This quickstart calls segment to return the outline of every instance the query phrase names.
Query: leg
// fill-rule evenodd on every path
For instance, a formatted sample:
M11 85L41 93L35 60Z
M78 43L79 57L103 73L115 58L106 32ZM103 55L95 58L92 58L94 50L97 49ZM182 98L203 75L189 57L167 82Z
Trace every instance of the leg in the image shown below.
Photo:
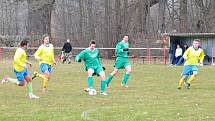
M123 85L121 86L128 87L127 84L129 77L129 76L131 72L131 66L129 65L125 67L126 71L126 72L123 79L121 83Z
M51 65L47 64L40 64L40 69L42 73L43 71L43 74L39 74L38 72L34 72L34 77L33 75L32 79L36 77L39 77L43 79L43 92L47 92L48 81L50 80L52 68Z
M181 89L185 79L187 78L187 75L182 75L181 79L179 80L178 89Z
M106 93L105 92L106 83L105 78L105 72L104 71L100 71L99 74L101 78L101 82L100 89L101 94L106 95L108 94Z
M180 57L179 61L175 64L178 65L180 65L182 63L183 59L183 57Z
M93 88L93 80L92 76L94 72L94 69L90 68L87 70L88 74L88 80L87 78L88 87L89 89Z
M27 83L27 89L29 94L29 98L32 99L39 99L39 97L33 94L32 80L31 79L30 75L26 75L25 78L25 79Z
M72 63L71 62L71 60L72 56L71 51L68 56L68 64Z
M20 81L19 83L18 79L14 79L7 76L4 76L1 82L1 84L8 83L6 82L12 83L18 85L19 85Z
M43 92L47 92L48 83L50 79L51 75L51 74L47 69L44 73L43 86Z
M109 83L110 83L114 76L116 76L119 71L120 70L114 67L114 71L110 74L106 80L107 86L108 87L109 87Z
M190 77L187 83L187 89L190 89L190 85L192 81L196 78L197 74L198 74L197 71L193 71L193 73Z

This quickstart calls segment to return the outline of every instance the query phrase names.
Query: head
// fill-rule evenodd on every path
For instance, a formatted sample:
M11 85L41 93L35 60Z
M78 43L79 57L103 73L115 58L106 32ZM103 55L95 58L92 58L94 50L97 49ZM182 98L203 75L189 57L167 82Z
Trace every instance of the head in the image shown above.
M90 51L91 50L95 49L96 45L96 43L93 39L91 42L90 40L89 47Z
M188 47L188 45L186 44L184 44L184 48Z
M123 39L126 43L127 41L128 43L129 35L123 35Z
M49 44L49 35L48 34L44 34L42 37L42 40L43 44Z
M194 39L193 41L193 45L194 49L198 49L200 46L200 39Z
M26 49L27 49L28 45L28 42L30 42L26 39L23 40L23 42L22 40L20 44L21 48Z
M67 39L67 43L70 43L70 41L71 40Z
M181 45L177 44L177 48L180 48L180 46Z

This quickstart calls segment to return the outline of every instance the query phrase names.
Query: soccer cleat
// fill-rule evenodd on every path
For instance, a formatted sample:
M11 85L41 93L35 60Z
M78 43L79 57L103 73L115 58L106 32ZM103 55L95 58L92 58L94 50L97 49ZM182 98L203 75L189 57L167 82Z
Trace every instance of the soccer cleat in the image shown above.
M100 92L100 94L105 96L108 95L106 92Z
M179 90L181 90L181 87L176 88Z
M128 88L128 85L126 84L122 84L120 85L124 88Z
M186 88L189 89L190 89L190 83L187 82L186 84Z
M28 96L30 97L28 98L33 99L37 99L41 98L33 94Z
M38 72L34 72L33 77L32 75L32 80L37 77L38 77Z
M90 88L85 88L84 90L85 92L89 92Z
M106 84L106 88L109 89L110 89L110 85L108 84Z
M9 82L8 81L8 76L4 76L1 82L1 84Z

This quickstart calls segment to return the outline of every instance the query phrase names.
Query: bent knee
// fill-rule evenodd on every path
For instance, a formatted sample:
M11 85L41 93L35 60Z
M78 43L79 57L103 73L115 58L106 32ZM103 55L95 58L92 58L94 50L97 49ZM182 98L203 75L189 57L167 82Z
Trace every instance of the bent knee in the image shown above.
M17 85L20 86L24 86L26 84L24 83L26 82L22 81Z

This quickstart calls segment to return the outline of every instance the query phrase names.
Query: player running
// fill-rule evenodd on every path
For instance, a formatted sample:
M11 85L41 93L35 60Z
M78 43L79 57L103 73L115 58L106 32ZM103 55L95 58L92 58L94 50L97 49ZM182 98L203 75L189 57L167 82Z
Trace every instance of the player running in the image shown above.
M75 59L77 62L81 62L81 60L83 60L85 65L85 69L88 73L87 84L88 82L88 89L84 90L86 91L90 91L88 90L93 89L93 79L92 77L94 73L97 75L99 75L101 78L100 93L103 95L107 95L107 93L105 91L106 86L105 73L103 68L100 62L99 50L96 47L96 42L92 40L89 45L89 47L82 51L77 55Z
M49 35L45 34L46 35L43 35L42 39L43 43L38 49L35 53L34 55L35 59L39 61L40 69L43 74L37 73L39 72L34 72L34 76L31 78L34 79L35 77L39 77L43 79L43 88L42 90L45 94L48 90L47 89L49 80L50 80L52 70L52 66L53 64L56 65L56 62L54 58L54 48L52 44L50 43L49 39Z
M128 87L127 83L128 83L129 76L131 72L131 65L129 63L128 55L129 45L128 41L129 37L128 35L124 35L123 38L123 40L116 45L116 51L115 49L116 59L114 67L114 70L108 77L106 81L107 81L106 84L107 82L107 87L109 87L109 85L114 76L116 76L116 75L119 71L119 69L124 69L126 70L126 74L125 72L124 77L121 82L121 86L126 88Z
M26 57L26 53L25 51L27 50L28 42L27 40L22 40L20 46L22 47L17 48L16 52L15 52L13 64L14 72L15 74L17 79L13 79L7 76L4 76L4 77L1 82L1 84L9 82L10 83L11 83L15 84L19 86L23 86L25 85L25 81L27 82L26 86L27 84L28 95L30 99L38 99L39 97L33 94L32 80L31 80L29 72L27 69L30 67L32 67L32 64L28 61L27 61Z
M195 39L193 42L193 46L189 47L185 52L183 56L184 60L185 58L185 63L184 65L181 79L179 81L178 87L179 91L181 89L184 82L184 80L186 80L189 75L190 77L186 83L186 88L189 89L190 89L190 85L192 81L196 78L198 69L198 65L203 66L204 54L203 48L202 50L200 47L200 41L199 39Z

